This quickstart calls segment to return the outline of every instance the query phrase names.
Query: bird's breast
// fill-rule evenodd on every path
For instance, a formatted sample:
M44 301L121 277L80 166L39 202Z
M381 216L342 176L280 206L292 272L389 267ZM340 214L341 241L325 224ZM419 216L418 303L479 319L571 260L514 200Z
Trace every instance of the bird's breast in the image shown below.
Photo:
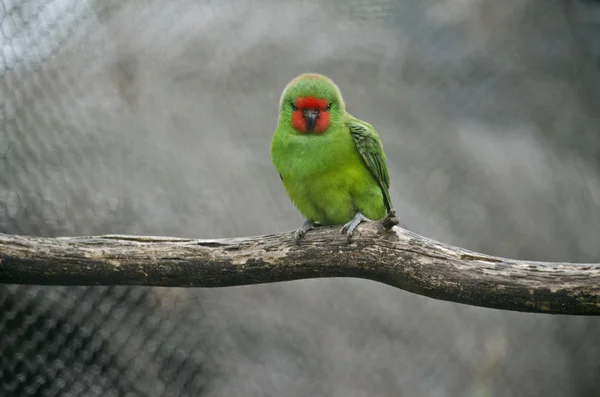
M361 160L350 135L346 136L341 134L333 135L300 135L289 137L273 143L276 147L277 157L274 161L277 168L284 178L304 180L340 172Z

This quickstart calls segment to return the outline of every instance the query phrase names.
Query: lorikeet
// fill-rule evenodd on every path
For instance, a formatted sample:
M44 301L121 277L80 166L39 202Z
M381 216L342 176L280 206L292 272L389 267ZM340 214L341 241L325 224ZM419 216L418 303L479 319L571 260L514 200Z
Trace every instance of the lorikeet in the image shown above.
M271 159L291 200L306 219L302 226L293 235L297 243L306 233L317 225L344 225L341 231L350 239L356 227L363 221L383 219L392 208L389 190L390 182L383 147L377 132L371 125L354 117L347 112L338 86L328 77L313 73L306 73L297 77L287 84L280 98L278 123L273 136L271 146Z

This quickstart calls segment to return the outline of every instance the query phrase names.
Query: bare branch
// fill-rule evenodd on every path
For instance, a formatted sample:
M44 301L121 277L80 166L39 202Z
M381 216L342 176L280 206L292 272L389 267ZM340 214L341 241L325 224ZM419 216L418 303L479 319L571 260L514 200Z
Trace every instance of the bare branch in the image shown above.
M484 307L518 311L578 315L600 315L600 264L550 263L512 260L476 253L431 240L395 226L391 227L388 219L387 228L380 223L364 223L357 230L350 245L337 227L322 227L308 233L299 245L294 244L289 233L245 238L203 240L179 238L111 235L88 237L41 238L0 234L0 283L56 285L131 285L193 287L222 287L329 277L355 277L377 281L408 291L433 298Z

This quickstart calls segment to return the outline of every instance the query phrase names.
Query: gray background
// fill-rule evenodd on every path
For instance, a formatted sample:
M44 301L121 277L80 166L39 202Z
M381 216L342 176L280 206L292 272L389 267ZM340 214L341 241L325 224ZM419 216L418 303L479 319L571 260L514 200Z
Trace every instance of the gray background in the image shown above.
M350 112L374 125L381 135L389 161L392 200L403 222L413 231L441 241L490 254L531 260L599 262L599 203L600 7L592 2L545 0L494 0L162 1L0 1L0 154L0 232L52 236L115 233L208 237L244 236L293 230L303 221L289 201L269 160L269 149L281 90L294 75L311 70L329 75L340 85ZM600 319L511 313L435 301L366 280L336 279L217 289L115 288L77 288L0 286L0 390L4 396L590 396L600 390Z

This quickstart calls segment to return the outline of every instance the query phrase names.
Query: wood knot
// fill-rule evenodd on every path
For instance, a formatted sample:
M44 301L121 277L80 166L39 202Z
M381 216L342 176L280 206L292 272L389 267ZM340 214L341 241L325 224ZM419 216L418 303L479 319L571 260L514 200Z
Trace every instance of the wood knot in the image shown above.
M388 230L392 229L395 226L399 225L400 221L399 220L396 216L396 211L392 208L388 213L385 218L383 218L380 222L383 227Z

